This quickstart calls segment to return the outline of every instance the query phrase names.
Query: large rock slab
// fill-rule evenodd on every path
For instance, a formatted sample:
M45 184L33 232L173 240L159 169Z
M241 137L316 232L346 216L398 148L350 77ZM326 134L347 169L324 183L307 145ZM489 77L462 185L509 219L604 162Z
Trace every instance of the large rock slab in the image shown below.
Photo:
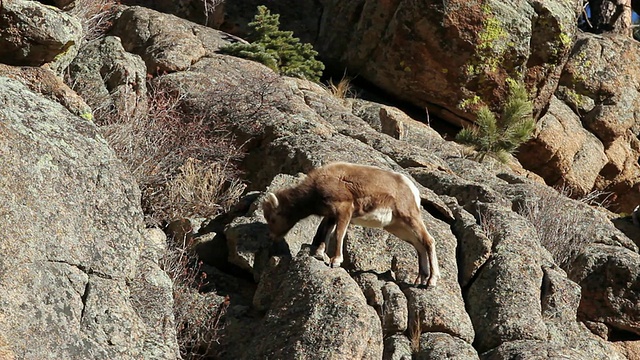
M81 97L67 85L63 81L60 77L55 74L52 70L45 67L21 67L9 66L0 64L0 75L20 81L27 86L30 90L62 105L71 113L89 120L93 119L92 110L82 97Z
M616 193L617 211L630 212L640 201L639 189L640 167L636 161L640 153L640 141L627 130L639 131L634 110L637 105L637 43L628 37L604 37L586 33L576 34L575 19L579 16L580 4L574 1L495 1L481 2L455 1L444 4L429 1L420 3L398 0L382 2L361 0L349 2L339 1L300 1L293 5L285 1L272 1L269 5L272 11L281 15L283 25L306 41L312 41L329 68L344 69L346 65L351 72L396 96L456 124L472 122L478 107L484 103L497 109L507 96L506 79L524 79L535 103L535 114L545 114L554 94L565 102L581 119L576 123L575 116L565 117L569 109L553 109L551 114L543 118L541 138L520 151L525 166L544 176L548 184L568 184L578 196L594 189ZM225 5L224 29L245 36L246 27L259 1L229 1ZM559 129L559 125L570 125L567 130ZM571 145L560 150L558 144Z
M411 348L411 342L406 336L402 335L393 335L385 338L384 343L384 351L382 359L385 360L411 360L413 352Z
M355 281L341 268L333 269L313 257L303 255L292 260L278 289L268 312L248 345L236 350L240 359L269 358L320 358L345 359L381 359L383 350L381 325L376 312L368 306L366 300Z
M478 354L474 348L469 343L445 333L432 332L421 335L419 341L419 349L415 357L418 360L440 359L455 360L468 360L479 359Z
M157 74L186 70L204 56L211 55L226 43L223 33L216 30L181 19L177 17L141 7L135 6L123 10L115 17L112 34L121 38L123 46L128 51L140 55L145 62L150 73Z
M605 149L602 143L595 135L584 128L578 116L565 104L556 98L552 96L547 113L538 122L535 138L520 148L518 158L526 168L537 173L545 179L546 183L552 186L564 186L576 196L582 196L590 192L594 187L600 172L609 161L605 153Z
M139 5L156 10L161 12L175 15L181 18L187 19L195 23L200 24L214 28L218 28L224 21L224 10L225 4L223 0L209 0L205 1L195 0L185 0L177 2L172 0L156 0L152 1L140 0L124 0L120 3L130 5ZM257 5L250 9L254 12ZM251 13L246 14L250 15Z
M480 103L495 105L501 104L506 95L505 83L508 78L525 79L535 97L536 109L543 108L557 86L557 80L568 55L576 32L575 20L579 13L579 4L573 1L498 1L472 2L461 0L443 2L431 1L419 2L402 0L384 1L364 0L347 2L334 0L320 3L313 1L300 1L293 4L286 1L273 1L268 5L274 13L282 14L282 23L304 40L313 42L328 67L342 70L346 67L351 72L405 101L423 108L428 106L431 111L455 123L474 119L474 112ZM222 26L225 30L243 34L258 1L230 1L225 3L226 19Z
M586 127L600 138L606 145L614 139L624 135L637 121L633 112L625 111L638 105L639 97L627 91L638 82L637 68L624 66L637 60L639 56L637 52L638 44L630 39L621 36L603 37L581 34L578 38L567 63L560 82L559 94L585 121Z
M611 343L604 342L598 337L589 333L583 323L575 321L577 315L576 311L581 300L581 287L567 278L566 273L560 269L554 267L543 266L544 277L543 277L541 301L543 318L548 329L548 338L546 342L549 346L547 350L550 354L557 353L576 359L624 359ZM521 347L519 353L526 353L527 341L521 343L517 341L506 346L499 346L497 353L512 346L516 348ZM539 346L534 345L534 349Z
M143 342L143 352L149 359L164 359L169 360L179 358L180 354L178 344L174 341L166 341L166 339L176 339L176 331L174 311L174 290L173 281L157 263L167 253L167 238L163 231L157 228L143 230L143 246L140 260L137 264L136 277L130 285L131 299L133 306L137 309L147 309L139 312L140 316L148 331L145 335Z
M479 271L470 287L467 296L467 308L476 331L484 335L476 339L476 348L482 352L489 350L505 342L520 340L544 340L547 336L547 330L542 318L540 300L541 295L539 285L542 281L543 273L540 267L540 246L535 237L534 229L521 218L495 206L488 206L479 211L486 218L485 229L489 238L493 240L491 256Z
M546 353L577 354L574 358L606 359L610 351L612 358L619 354L606 343L589 333L583 325L575 321L580 297L579 286L567 278L566 274L554 264L550 254L538 244L538 231L548 231L543 228L533 228L530 222L514 213L512 209L521 211L526 204L539 203L541 195L552 190L523 178L513 176L461 159L449 159L448 164L452 174L425 169L410 169L416 180L442 194L443 200L451 207L455 218L452 229L458 240L458 257L461 283L465 294L465 304L477 333L484 335L475 339L474 346L481 351L490 351L482 356L495 356L508 348L508 354L528 354L527 343L547 344ZM549 204L553 209L541 207L542 211L565 211L576 213L562 219L576 219L571 224L580 237L572 240L576 249L583 249L593 242L599 242L620 250L635 252L637 247L600 212L582 203L567 199L556 194ZM552 245L558 246L565 240L557 237ZM506 315L510 312L527 315L518 316ZM528 338L537 332L537 338ZM577 261L567 266L577 266ZM502 316L510 320L498 320ZM538 222L541 227L548 225ZM550 212L547 216L557 216Z
M489 360L504 360L516 358L531 359L563 359L574 360L597 359L603 359L621 360L626 359L612 349L610 353L603 352L597 353L590 352L589 349L571 348L571 349L553 346L544 341L516 341L507 343L482 354L482 359Z
M0 110L0 149L3 165L0 169L0 210L4 220L0 227L0 271L1 305L0 326L3 344L16 358L37 359L65 358L70 359L141 359L160 353L162 358L175 358L176 340L170 336L155 337L162 342L152 352L144 343L150 333L157 334L158 329L150 330L146 321L150 312L171 313L169 303L153 303L146 307L136 307L131 302L130 286L137 272L143 244L143 226L138 189L134 181L100 136L92 123L70 113L61 105L37 95L16 80L0 77L0 102L6 105ZM165 318L168 328L172 327L170 318Z
M266 238L259 241L254 249L246 252L245 270L257 271L258 289L252 303L258 313L248 328L254 340L251 353L269 357L285 349L301 354L328 339L315 340L312 336L334 335L331 331L312 322L318 318L333 325L333 316L344 303L344 297L332 297L344 290L351 300L351 283L345 288L338 279L329 291L316 284L338 278L351 282L345 271L349 270L361 286L354 291L356 311L361 311L359 304L368 302L367 326L387 335L396 334L404 327L404 304L393 282L402 290L407 302L407 328L416 319L427 336L437 332L447 335L434 338L455 345L473 344L486 351L523 342L542 342L553 339L544 350L560 349L562 354L592 342L596 348L603 343L578 324L571 315L578 305L577 287L553 263L550 256L538 243L537 230L515 211L535 184L500 164L478 164L452 151L445 157L428 150L429 144L407 146L404 135L428 134L415 123L401 120L399 114L385 114L390 136L377 132L375 128L316 85L296 80L279 78L261 64L217 54L201 57L186 70L155 77L153 82L182 93L189 109L205 111L215 121L234 120L231 130L250 152L242 164L253 188L261 191L271 185L277 174L295 174L335 160L358 162L412 174L419 183L425 207L425 221L437 240L438 255L442 257L443 282L434 289L415 288L402 282L414 276L417 260L411 247L394 249L387 244L404 244L379 231L365 231L355 226L348 234L345 267L333 270L300 250L299 258L269 257ZM584 235L594 242L634 249L624 234L616 233L607 218L584 210L582 222L594 223ZM254 245L245 239L263 237L266 229L258 211L249 212L234 225L251 225L234 240L236 245ZM495 236L482 236L481 211L494 211L500 222ZM397 355L406 356L404 335L392 335L397 341ZM313 237L315 227L311 226L295 236L308 241ZM301 340L284 344L273 344L273 338L285 338L290 335ZM465 258L463 268L457 265L463 251L479 251ZM582 210L577 203L564 199L557 204ZM319 309L310 317L296 306ZM384 316L395 307L399 316ZM248 121L240 121L236 114L247 115ZM467 240L459 241L464 234L473 234ZM482 328L482 340L474 334ZM225 90L235 96L225 98ZM357 324L351 329L359 329L365 325ZM460 288L461 277L465 286Z
M627 249L600 244L595 244L581 251L570 273L571 278L581 285L583 294L578 311L578 315L580 319L606 324L609 330L602 335L616 339L616 332L628 332L640 335L640 295L638 285L640 278L640 257L637 252L633 252Z

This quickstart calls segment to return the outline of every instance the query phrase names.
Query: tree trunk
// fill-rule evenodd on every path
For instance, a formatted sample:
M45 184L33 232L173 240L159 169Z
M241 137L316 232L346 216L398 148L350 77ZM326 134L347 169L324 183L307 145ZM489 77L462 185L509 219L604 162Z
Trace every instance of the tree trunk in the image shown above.
M595 31L600 32L610 32L632 36L632 15L631 0L589 0L589 6L591 14L591 23Z

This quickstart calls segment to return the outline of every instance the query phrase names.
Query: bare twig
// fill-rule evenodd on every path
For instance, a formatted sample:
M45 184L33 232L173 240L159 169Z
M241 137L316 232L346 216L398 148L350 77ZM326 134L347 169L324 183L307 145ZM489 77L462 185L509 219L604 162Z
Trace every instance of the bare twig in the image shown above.
M585 0L582 9L582 13L586 22L589 27L589 28L593 28L593 26L590 21L587 13L586 9L589 5L589 1L587 0L586 2Z
M426 124L429 126L431 126L430 121L430 117L428 109L429 108L425 106L426 120Z

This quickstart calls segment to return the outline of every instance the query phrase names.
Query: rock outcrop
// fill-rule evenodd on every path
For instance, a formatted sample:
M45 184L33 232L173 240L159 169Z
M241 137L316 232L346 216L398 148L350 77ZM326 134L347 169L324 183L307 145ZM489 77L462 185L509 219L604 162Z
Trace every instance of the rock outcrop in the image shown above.
M293 5L281 0L269 4L272 11L282 15L284 27L293 31L304 40L313 42L328 66L341 72L345 68L399 98L421 107L426 106L446 119L458 124L475 119L474 111L481 102L496 106L506 97L504 84L507 78L520 79L525 78L534 96L537 109L543 109L555 90L560 72L570 50L577 28L575 22L579 8L577 3L569 1L538 2L496 1L483 2L453 1L445 4L421 3L400 0L379 2L363 0L350 2L336 1L301 1ZM235 24L245 24L259 2L230 0L225 3L226 20L220 28L230 31L237 29L242 35L244 28Z
M579 304L578 288L555 263L550 254L539 245L537 231L527 219L514 211L519 203L530 198L542 185L503 168L492 169L455 155L454 147L420 124L409 121L404 126L385 126L395 137L404 138L413 132L434 137L427 143L439 145L432 151L380 133L344 106L340 100L326 96L323 89L303 81L281 79L268 84L278 89L262 99L269 115L258 119L264 129L244 162L252 184L256 189L279 188L295 182L295 178L284 179L277 174L305 172L315 166L334 160L345 160L374 165L410 173L422 187L423 197L433 204L444 204L448 211L433 205L431 213L425 213L425 222L438 241L438 253L442 264L443 282L435 289L416 289L407 284L417 272L416 256L412 248L383 232L353 227L347 234L344 268L350 271L376 313L382 332L394 338L385 342L385 354L401 354L412 331L422 332L420 353L433 354L462 351L484 358L523 355L535 348L549 354L560 354L574 359L591 358L595 359L624 358L610 345L597 337L575 319ZM273 263L269 256L272 247L264 235L265 229L257 200L244 216L229 222L226 232L231 259L258 279L259 294L253 303L268 314L284 312L278 291L271 293L293 271L286 262ZM220 81L240 87L242 81L254 84L265 79L266 68L242 60L217 55L200 60L188 71L159 76L155 81L174 90L182 89L195 107L203 106L210 97L205 87L185 86L193 83L214 85ZM585 213L579 217L590 223L597 221L599 232L584 234L594 242L601 242L638 253L632 242L596 211L574 201L564 199L568 206ZM302 256L305 245L309 243L318 220L310 219L299 224L286 238L290 257ZM494 231L489 234L480 220L485 217L495 218ZM459 275L458 257L458 253L469 257ZM256 341L248 351L270 352ZM236 133L241 138L247 135L240 125ZM467 237L463 229L470 227L467 234L475 234L477 240ZM454 222L453 230L441 218ZM260 329L260 323L252 323L251 327ZM388 117L389 109L385 109L382 118ZM252 245L240 249L239 244Z
M598 161L589 164L589 183L597 173L592 189L613 194L616 210L630 213L640 202L640 166L637 161L640 154L640 142L637 137L640 130L640 123L636 112L640 99L635 88L639 81L637 63L639 46L636 40L615 36L604 37L582 34L578 38L563 72L556 95L578 116L580 122L597 140L583 156L595 157ZM579 182L570 173L583 172L588 161L578 154L559 180L549 179L548 184L564 182L579 194L584 193ZM541 146L533 146L530 152L531 156L539 151ZM523 161L524 166L529 162Z
M218 28L224 21L224 14L225 0L208 0L204 1L196 0L181 0L177 1L171 0L124 0L120 3L128 5L137 5L142 6L162 12L176 15L181 18L189 20L197 24L205 25L209 27ZM250 10L255 10L255 6Z
M81 49L79 55L68 67L69 80L75 91L88 101L93 111L113 121L120 119L146 115L147 109L147 97L146 80L147 68L140 57L124 50L120 38L113 36L107 36L84 45Z
M583 128L580 118L564 103L553 96L551 100L548 111L538 122L536 137L520 148L519 160L528 168L543 177L548 184L556 186L563 186L574 191L575 195L582 196L590 192L595 186L598 175L608 161L602 142L595 135Z
M140 7L125 8L116 16L111 33L121 39L124 49L131 53L140 55L146 64L148 71L152 74L179 71L187 69L205 55L212 55L224 43L223 34L207 27L195 24L177 17L159 13L155 11Z
M574 268L571 273L571 277L582 286L582 296L578 312L579 317L591 322L590 326L597 330L597 324L605 324L606 328L601 326L597 332L605 338L618 339L625 338L627 333L640 334L640 323L638 319L638 301L640 294L637 286L639 279L638 269L640 258L637 252L622 248L609 246L602 244L594 244L579 255Z
M76 56L83 33L79 19L66 14L56 8L48 7L36 1L14 0L3 2L0 14L0 64L37 66L48 64L56 73L61 73Z
M237 348L238 356L233 358L251 359L256 358L320 358L347 359L379 359L382 355L382 331L379 319L375 311L367 305L367 301L357 284L344 269L335 270L328 267L322 262L306 254L292 259L279 285L271 289L275 294L269 309L246 347Z
M402 141L416 124L408 122L408 130L389 121L389 111L385 109L381 116L385 123L384 130L397 138L382 136L361 119L348 112L338 101L321 95L322 90L304 82L279 80L269 84L280 89L264 100L266 104L278 104L269 111L271 116L259 119L266 130L258 148L252 148L246 162L253 186L264 189L278 173L294 173L337 159L373 164L398 170L405 166L413 167L412 173L420 183L437 193L455 196L462 208L454 207L453 211L462 214L472 208L470 219L475 223L482 212L478 208L478 201L484 202L503 222L497 240L490 240L477 260L471 260L464 293L457 284L450 289L446 281L441 285L442 292L436 294L430 291L423 296L418 289L403 289L408 311L407 328L415 321L426 332L448 333L471 343L480 351L525 351L529 343L540 343L551 337L555 340L544 351L568 354L585 351L595 358L606 358L606 344L598 341L582 326L566 317L560 322L550 314L577 308L576 298L569 302L558 302L554 291L574 291L560 280L550 280L550 289L542 293L538 285L555 273L567 283L571 283L543 249L526 242L535 240L535 232L525 220L511 210L511 198L500 194L508 192L509 182L487 172L470 161L438 159L419 147L412 148L411 156L414 160L409 162L400 148L408 145ZM414 272L415 256L409 248L392 249L401 243L382 233L353 229L348 233L345 268L352 271L379 274L368 280L360 279L358 283L378 313L383 330L389 334L402 332L404 319L391 317L385 309L405 302L387 292L394 287L384 274L393 274L391 279L403 284ZM189 99L207 99L202 87L184 86L193 82L214 84L221 78L238 86L248 77L260 81L268 70L245 62L215 55L197 62L188 72L180 72L159 77L157 81L171 88L186 90ZM242 250L237 265L245 267L264 282L269 271L269 245L266 238L254 238L257 224L252 231L247 225L261 222L259 212L239 222L232 222L227 231L232 259L238 243L249 244L247 236L257 242L251 248ZM452 270L448 263L456 264L456 241L449 242L444 239L453 235L446 225L439 230L438 220L425 219L439 241L439 253L448 279L458 279L457 270ZM300 237L309 237L314 227L313 222L291 232L288 242L292 257L302 248ZM267 312L278 311L273 298L261 296L257 302ZM496 279L505 279L504 294L519 294L502 297L485 289L496 286ZM530 235L507 229L513 226L514 221L522 223ZM527 179L513 177L514 188L525 186ZM479 329L491 333L491 337L476 338L474 334ZM477 191L468 185L470 181L492 184L497 189L476 183ZM537 315L523 317L520 325L513 317L524 313ZM503 275L520 273L530 276L522 279ZM483 312L487 307L495 309L495 314L487 317ZM481 297L493 294L491 307ZM435 153L447 153L446 146L439 146ZM434 143L443 144L442 140L434 136ZM509 255L522 253L520 260ZM451 301L456 298L462 299L458 305ZM242 228L242 238L235 235ZM573 343L579 343L584 347L576 348ZM240 128L238 136L246 136ZM505 256L499 255L504 246ZM523 267L530 270L514 270Z
M88 120L93 119L92 109L81 96L69 87L61 78L57 76L49 69L42 67L17 67L0 64L0 75L20 81L27 86L30 90L39 94L50 100L57 102L64 106L67 110L73 114Z

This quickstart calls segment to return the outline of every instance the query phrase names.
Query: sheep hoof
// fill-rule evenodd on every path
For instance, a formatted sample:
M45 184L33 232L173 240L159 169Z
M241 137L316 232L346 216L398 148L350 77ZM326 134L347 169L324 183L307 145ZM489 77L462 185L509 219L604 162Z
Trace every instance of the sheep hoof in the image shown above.
M426 274L420 273L416 278L414 282L415 287L416 286L424 286L431 287L436 285L437 279L438 278L430 277Z

